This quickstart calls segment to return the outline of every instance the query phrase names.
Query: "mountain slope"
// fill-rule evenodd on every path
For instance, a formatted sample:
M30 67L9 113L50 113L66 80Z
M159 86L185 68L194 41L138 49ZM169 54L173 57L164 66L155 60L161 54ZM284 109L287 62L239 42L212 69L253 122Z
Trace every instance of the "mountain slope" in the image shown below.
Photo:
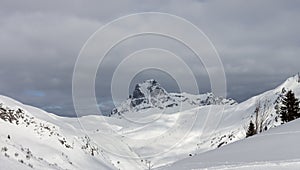
M300 97L299 88L300 90L299 76L294 76L275 89L254 97L240 104L214 104L198 106L189 106L193 109L182 109L185 111L176 112L176 106L162 110L156 107L152 107L144 109L137 109L127 110L119 115L120 120L109 123L119 126L118 132L124 136L123 140L142 158L152 156L149 160L151 161L154 167L159 167L190 156L203 153L245 138L246 131L250 120L255 120L255 110L259 108L258 114L263 116L258 118L261 123L261 132L280 125L281 122L276 113L275 106L277 105L278 99L282 95L282 89L293 90L299 98ZM129 105L124 104L126 109Z
M83 131L77 119L73 118L65 118L54 115L30 106L27 106L4 96L0 96L1 109L0 110L0 129L5 129L0 131L0 142L1 154L9 162L15 161L16 167L21 165L36 169L115 169L122 168L122 165L117 165L117 160L123 160L117 156L104 152L99 143L104 143L108 141L102 138L102 139L96 142L89 137L89 132ZM121 151L131 154L130 148L118 139L110 143ZM128 166L131 162L126 165L126 161L124 161L123 165ZM106 137L112 140L114 137Z
M252 165L257 167L259 169L265 169L264 166L274 166L274 164L282 164L282 166L291 167L300 165L297 160L299 158L292 153L299 153L297 149L293 151L293 147L299 147L296 143L292 143L298 140L297 134L300 128L297 124L293 122L286 126L292 128L284 128L285 126L279 128L278 129L282 129L282 136L280 130L278 136L274 134L269 135L267 134L277 130L272 128L281 126L281 121L275 109L278 104L278 99L288 90L292 90L298 99L300 96L300 80L299 75L297 75L288 79L282 84L273 90L268 91L260 95L253 97L248 100L237 105L233 109L224 109L224 115L220 123L219 127L223 127L227 129L220 133L219 137L226 133L230 128L236 132L240 132L239 139L245 139L245 131L250 120L255 121L255 111L258 107L259 115L263 115L263 118L259 117L262 124L262 132L266 131L267 136L272 136L274 137L260 138L263 140L254 140L253 145L249 144L246 142L242 141L245 146L239 145L240 142L235 143L220 149L217 149L207 153L203 153L201 150L197 152L197 156L194 158L184 160L174 164L168 169L185 169L202 168L220 166L217 169L227 168L238 169L247 168L252 169ZM225 140L218 146L231 143L232 141ZM290 160L292 163L285 162L285 158L296 159L296 164L294 160ZM271 151L275 148L288 149L283 152L280 150ZM232 166L221 166L222 165L226 164L226 161L231 162ZM270 162L255 162L260 160L262 161L265 159ZM239 122L234 125L233 120L239 120ZM251 138L245 141L252 142ZM281 152L286 154L280 155ZM265 135L257 135L261 137ZM281 141L278 143L273 141ZM284 147L289 145L292 147ZM299 123L299 120L294 121ZM247 157L249 151L249 157ZM284 162L280 162L281 159Z
M195 156L195 157L176 162L173 166L162 168L165 169L171 169L173 170L180 169L180 170L187 169L250 169L299 169L300 167L300 142L299 144L300 136L300 120L296 120L286 124L255 136L237 142L212 151Z

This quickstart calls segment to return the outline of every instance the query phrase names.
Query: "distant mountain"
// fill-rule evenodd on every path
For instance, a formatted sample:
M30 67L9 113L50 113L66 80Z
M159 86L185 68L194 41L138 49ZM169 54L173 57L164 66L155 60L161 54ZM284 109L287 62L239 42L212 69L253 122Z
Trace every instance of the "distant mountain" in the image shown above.
M174 163L180 160L190 157L196 157L191 160L211 160L207 155L215 156L223 151L231 155L228 159L233 158L229 161L239 160L243 161L242 157L251 158L246 155L251 148L239 150L239 147L257 147L256 150L260 150L258 158L265 157L275 158L279 161L284 158L274 156L270 148L282 147L286 145L279 145L280 140L290 146L293 136L283 136L260 138L264 134L268 135L276 130L268 130L282 125L276 110L280 105L280 99L287 90L292 90L299 99L300 95L300 80L298 75L288 79L278 87L238 104L233 100L215 96L211 93L198 95L169 93L154 80L149 80L137 85L130 98L125 101L113 111L111 117L105 116L88 116L77 118L69 118L57 116L34 107L28 106L4 96L0 96L0 167L6 169L120 169L131 169L136 170L153 168L165 169L170 166L176 168L184 166L190 167L189 159ZM235 142L245 139L246 131L250 121L255 121L258 114L259 130L262 134L252 138L246 139L244 143L254 141L254 145ZM284 153L297 162L299 154L286 154L293 151L289 149ZM300 130L293 121L293 126L291 134ZM216 156L212 160L227 160ZM268 149L267 153L262 153L264 148ZM280 137L288 139L283 141ZM231 147L234 152L229 152ZM215 150L211 155L210 150ZM223 158L229 156L223 154ZM192 168L198 168L197 164ZM263 169L269 169L265 165ZM242 151L243 155L238 153Z
M165 109L171 108L174 112L179 111L179 107L184 107L184 111L185 110L201 106L210 105L234 105L238 103L232 99L228 99L221 97L216 97L213 93L209 93L197 95L195 95L184 93L169 93L155 80L152 79L136 85L134 90L132 94L128 99L112 110L111 115L119 115L126 114L126 112L137 112L142 110L154 108Z

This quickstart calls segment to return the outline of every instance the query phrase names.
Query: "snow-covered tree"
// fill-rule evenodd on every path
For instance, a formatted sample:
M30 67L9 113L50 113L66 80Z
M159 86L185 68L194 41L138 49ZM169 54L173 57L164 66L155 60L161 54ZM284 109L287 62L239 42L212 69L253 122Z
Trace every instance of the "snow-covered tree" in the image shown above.
M255 110L254 111L255 115L254 119L255 127L254 125L255 131L256 133L260 133L266 129L267 129L268 123L268 118L269 118L271 113L271 109L270 109L272 105L270 101L270 100L267 99L263 101L264 102L258 101L256 104Z

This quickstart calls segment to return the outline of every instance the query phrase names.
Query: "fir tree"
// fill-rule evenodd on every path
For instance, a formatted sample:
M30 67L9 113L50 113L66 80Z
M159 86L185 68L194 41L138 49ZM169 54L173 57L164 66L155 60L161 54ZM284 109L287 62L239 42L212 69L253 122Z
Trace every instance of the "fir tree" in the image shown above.
M257 132L254 124L251 120L248 128L248 131L246 133L246 137L249 137L255 135Z
M291 90L287 92L285 96L283 96L282 101L282 105L280 109L280 116L283 123L285 123L291 121L300 117L300 114L299 101L295 96L295 95Z

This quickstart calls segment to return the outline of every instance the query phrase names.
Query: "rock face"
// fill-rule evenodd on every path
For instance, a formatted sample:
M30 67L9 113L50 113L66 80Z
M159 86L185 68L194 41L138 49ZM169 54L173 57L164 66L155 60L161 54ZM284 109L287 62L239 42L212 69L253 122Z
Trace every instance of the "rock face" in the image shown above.
M148 80L141 84L138 84L136 85L132 95L131 104L132 107L135 107L142 104L156 105L157 102L162 101L165 99L163 98L168 98L168 95L166 91L162 88L158 82L152 79L150 80Z
M231 105L238 104L232 99L226 99L222 97L216 97L213 93L209 93L197 95L195 95L184 93L169 93L155 80L151 79L145 81L142 83L136 85L134 90L132 94L128 99L112 110L111 115L120 115L130 111L132 112L136 112L147 109L156 108L162 109L178 107L182 105L188 107L186 108L191 108L199 106L212 105L223 105L227 104Z

